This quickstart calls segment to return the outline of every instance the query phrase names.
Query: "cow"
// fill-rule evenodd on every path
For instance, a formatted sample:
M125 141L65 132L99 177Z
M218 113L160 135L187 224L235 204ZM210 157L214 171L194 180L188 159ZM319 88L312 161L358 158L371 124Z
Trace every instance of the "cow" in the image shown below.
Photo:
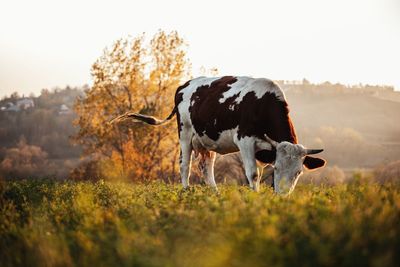
M125 120L129 118L137 121L141 121L151 125L160 125L169 122L176 114L180 147L180 172L183 188L188 188L189 182L192 152L201 157L200 166L203 166L203 174L208 184L217 190L217 186L214 178L214 165L216 153L223 154L240 152L249 186L255 191L259 191L260 177L257 167L257 163L267 165L273 166L273 187L275 192L281 194L291 194L303 170L303 165L310 170L325 166L326 160L309 156L324 151L320 149L308 149L298 143L294 127L289 114L289 110L285 95L277 83L265 78L256 78L241 76L224 76L222 77L201 77L195 78L178 87L175 94L175 105L169 116L163 120L147 115L132 112L128 112L112 120L112 122Z

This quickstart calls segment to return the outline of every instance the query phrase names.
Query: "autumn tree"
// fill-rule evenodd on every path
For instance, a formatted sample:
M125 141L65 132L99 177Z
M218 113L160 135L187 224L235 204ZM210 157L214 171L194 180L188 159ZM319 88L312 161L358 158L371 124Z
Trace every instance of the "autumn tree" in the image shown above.
M142 124L125 122L117 125L107 124L111 119L128 111L133 111L165 118L170 113L174 105L174 94L176 89L189 75L190 65L186 57L184 40L176 32L166 33L160 30L148 42L144 34L135 38L121 39L115 42L110 49L105 49L103 55L95 61L92 67L93 86L85 91L85 96L78 99L75 107L78 117L75 123L79 127L79 131L74 140L83 145L87 154L95 153L103 157L103 170L113 170L115 175L127 176L131 179L150 179L156 177L163 178L175 174L178 151L175 122L159 128L146 126Z

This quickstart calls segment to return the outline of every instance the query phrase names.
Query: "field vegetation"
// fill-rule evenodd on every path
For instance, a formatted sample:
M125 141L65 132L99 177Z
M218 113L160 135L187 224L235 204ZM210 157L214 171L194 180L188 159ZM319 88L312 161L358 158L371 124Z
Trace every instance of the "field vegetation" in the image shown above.
M99 182L80 182L30 181L10 181L1 183L0 200L0 250L1 266L364 266L397 266L400 262L400 186L393 184L379 184L366 182L356 178L350 183L332 186L299 185L290 197L275 196L270 188L264 187L260 193L251 192L247 187L232 185L221 185L218 193L205 186L195 186L184 192L180 185L166 184L162 182L152 182L145 184Z

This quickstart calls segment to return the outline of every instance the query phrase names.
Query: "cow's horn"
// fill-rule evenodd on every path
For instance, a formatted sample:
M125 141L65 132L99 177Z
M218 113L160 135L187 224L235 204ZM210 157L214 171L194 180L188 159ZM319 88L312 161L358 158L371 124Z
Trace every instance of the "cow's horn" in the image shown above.
M323 149L306 149L306 153L307 155L320 153L321 151L322 153Z
M272 139L266 134L263 136L265 137L267 142L269 142L272 146L276 148L278 144L278 142L277 142Z

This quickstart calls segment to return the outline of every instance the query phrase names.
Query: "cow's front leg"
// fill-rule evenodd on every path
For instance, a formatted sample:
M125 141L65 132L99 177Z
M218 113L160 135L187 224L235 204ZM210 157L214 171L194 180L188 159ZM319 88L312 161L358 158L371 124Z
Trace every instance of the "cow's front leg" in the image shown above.
M239 142L239 148L242 159L244 165L246 177L248 181L250 186L253 190L258 191L259 189L259 184L260 184L255 155L255 142L252 138L248 137L243 137Z

